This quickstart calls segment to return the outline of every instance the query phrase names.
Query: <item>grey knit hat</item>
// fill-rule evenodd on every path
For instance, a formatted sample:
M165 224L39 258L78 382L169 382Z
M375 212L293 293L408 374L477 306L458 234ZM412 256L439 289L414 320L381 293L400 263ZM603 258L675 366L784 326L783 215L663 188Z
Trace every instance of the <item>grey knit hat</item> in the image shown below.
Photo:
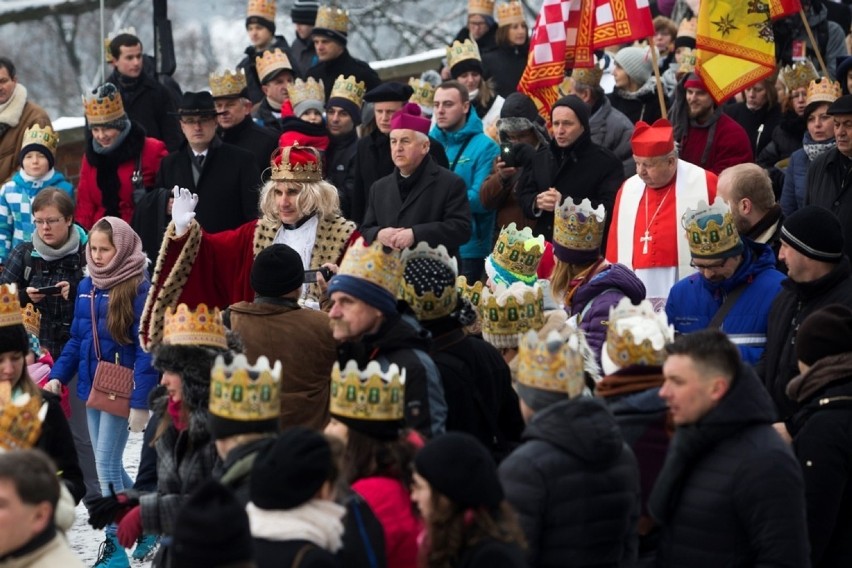
M650 78L652 73L651 57L647 48L637 47L630 46L622 49L617 52L614 57L615 61L628 75L636 84L640 86L645 84Z

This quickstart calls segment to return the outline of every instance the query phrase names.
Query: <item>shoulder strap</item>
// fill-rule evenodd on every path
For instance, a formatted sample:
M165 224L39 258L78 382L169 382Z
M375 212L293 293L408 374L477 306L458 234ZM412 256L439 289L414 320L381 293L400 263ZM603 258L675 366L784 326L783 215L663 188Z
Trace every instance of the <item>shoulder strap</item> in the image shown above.
M463 153L467 146L470 142L474 136L470 136L464 141L455 157L453 162L450 168L451 171L455 172L455 169Z
M305 556L312 548L316 548L315 544L309 543L301 547L294 558L291 568L298 568L301 564Z
M98 361L102 361L97 328L96 314L95 305L95 289L96 288L92 287L90 295L91 317L92 326L93 334L93 340L96 357Z
M729 293L722 304L714 315L707 327L709 329L720 329L725 318L736 302L748 286L748 282L747 281L740 284Z
M25 282L25 288L28 287L32 276L33 260L32 256L35 249L31 249L28 253L23 255L23 261L24 267L23 274L23 278Z

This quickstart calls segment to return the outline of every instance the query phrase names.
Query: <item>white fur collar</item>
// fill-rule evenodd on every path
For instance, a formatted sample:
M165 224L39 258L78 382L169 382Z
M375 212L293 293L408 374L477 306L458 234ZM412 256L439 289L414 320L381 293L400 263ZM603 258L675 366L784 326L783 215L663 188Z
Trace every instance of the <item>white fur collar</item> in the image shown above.
M27 101L27 90L22 84L18 83L12 95L8 101L0 106L0 124L4 124L12 128L16 127L19 123L25 105Z
M313 499L298 507L287 510L264 510L250 502L246 505L252 537L276 541L306 540L329 552L336 553L342 546L343 525L342 520L345 513L345 507L331 501L317 499Z

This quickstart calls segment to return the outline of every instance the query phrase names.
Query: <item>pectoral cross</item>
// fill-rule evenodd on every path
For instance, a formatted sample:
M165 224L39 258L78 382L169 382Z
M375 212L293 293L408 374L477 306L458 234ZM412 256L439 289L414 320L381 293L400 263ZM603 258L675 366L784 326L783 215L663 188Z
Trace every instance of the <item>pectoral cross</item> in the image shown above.
M639 238L643 243L642 254L648 254L648 244L652 239L647 228L643 236Z

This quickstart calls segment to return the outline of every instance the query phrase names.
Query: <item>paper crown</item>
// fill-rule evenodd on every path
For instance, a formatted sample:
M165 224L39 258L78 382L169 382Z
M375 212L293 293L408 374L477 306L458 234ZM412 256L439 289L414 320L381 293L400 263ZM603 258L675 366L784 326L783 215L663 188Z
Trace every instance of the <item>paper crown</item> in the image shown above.
M0 327L4 327L23 324L23 319L18 292L17 284L4 284L0 285Z
M273 153L271 159L271 179L277 181L304 182L317 182L323 179L321 154L318 149L310 146L297 145L279 147Z
M349 22L349 16L348 11L338 7L325 6L321 6L318 10L315 22L315 28L326 29L339 32L345 36L348 34Z
M718 197L710 207L705 201L699 201L696 209L687 208L681 220L683 228L685 228L691 254L695 257L718 257L740 245L740 238L734 223L733 217L726 203Z
M209 308L204 304L199 304L193 311L185 304L181 303L175 308L166 309L163 331L163 343L171 345L198 346L207 346L226 350L228 347L225 330L219 308Z
M518 336L528 331L541 329L544 324L543 288L537 283L531 286L518 281L507 287L498 284L493 293L488 287L483 290L479 313L482 324L483 337L497 348L514 347L518 344Z
M693 17L688 19L686 18L682 19L677 32L677 37L686 37L697 38L697 18Z
M11 382L6 381L1 386L3 391L0 395L0 448L7 450L18 450L29 449L35 446L42 431L42 427L47 411L47 402L38 397L33 397L27 393L22 394L12 401Z
M430 108L434 106L434 98L436 87L430 83L417 78L412 77L409 80L408 84L415 90L409 99L409 102L416 103L422 106Z
M211 415L235 421L249 422L279 419L281 410L280 385L282 378L282 366L279 360L272 367L265 356L260 356L253 366L249 364L244 354L237 354L230 365L225 365L223 356L218 356L211 371L209 410Z
M796 61L791 65L783 67L780 73L781 78L788 91L788 93L800 88L807 88L810 82L820 78L813 64L810 60Z
M352 276L372 283L386 290L396 298L403 272L403 267L400 251L385 248L377 239L368 246L365 242L363 237L359 237L347 250L341 263L338 274Z
M457 277L456 288L460 297L468 300L477 310L481 303L484 286L483 281L476 281L472 284L468 284L466 276L461 276Z
M449 255L447 248L440 244L437 248L432 248L424 241L420 241L415 248L406 249L402 252L401 261L403 268L403 279L401 277L398 298L404 300L413 310L418 320L425 321L437 319L448 315L453 312L456 307L459 295L456 285L458 271L457 260ZM433 289L418 293L416 283L410 281L406 276L409 272L410 266L430 259L447 267L447 273L452 273L452 278L449 282L441 283L437 281L438 275L425 274L427 278L431 275L436 289L443 283L443 288L437 295Z
M110 83L106 83L97 89L96 93L88 97L84 95L82 99L84 107L84 112L87 120L90 125L96 125L108 123L115 121L124 117L125 113L121 96L116 87Z
M21 149L31 145L38 145L43 146L48 149L51 153L55 155L59 140L59 136L50 125L42 127L37 124L34 124L25 130L22 141Z
M589 199L583 199L579 204L575 204L572 197L568 195L555 211L554 219L553 240L558 245L571 250L599 250L603 237L606 214L603 204L593 209Z
M596 64L588 68L575 68L572 73L571 78L574 84L580 84L588 86L599 86L602 78L603 72L600 66Z
M318 101L324 104L325 100L324 85L322 79L316 80L311 77L306 80L296 79L292 85L288 87L289 100L294 108L299 104L305 101Z
M665 119L658 119L651 126L643 121L637 121L631 140L631 145L634 155L641 157L654 157L666 155L674 150L674 141L673 128L670 122Z
M681 76L687 74L695 72L696 62L696 50L686 47L681 54L681 62L676 72L676 74Z
M808 86L807 92L806 103L808 106L812 103L819 102L832 103L841 96L841 85L836 81L831 81L830 79L822 77L811 81Z
M357 81L355 76L349 76L339 75L336 79L330 93L329 100L333 98L342 98L350 101L359 108L362 106L364 95L366 90L364 81Z
M489 16L493 16L495 0L468 0L468 15L475 14Z
M119 35L127 34L139 37L135 28L136 27L131 26L126 28L121 28L109 34L104 39L104 51L105 61L112 64L114 60L110 48L113 39Z
M545 339L540 339L538 333L531 330L524 334L519 341L518 354L517 382L525 386L552 392L563 393L572 398L581 394L585 387L584 360L577 345L573 346L557 331L551 331Z
M246 78L244 70L239 69L234 72L227 70L220 74L215 73L210 73L209 78L209 84L213 98L222 97L235 97L243 95L244 91L247 86Z
M42 313L36 309L32 303L27 303L25 307L21 309L23 324L27 332L37 337L39 336Z
M529 278L535 277L541 259L545 249L545 240L543 235L534 236L531 228L526 227L519 231L513 222L502 228L491 254L491 259L500 267L514 274Z
M452 45L446 48L447 64L450 69L459 63L466 60L474 60L481 61L480 53L477 44L469 39L464 40L464 42L454 41Z
M330 413L337 416L354 419L370 421L399 421L404 419L404 399L405 369L401 369L395 364L390 364L387 371L382 371L380 364L376 361L370 361L362 371L355 360L349 360L341 371L339 362L334 363L331 376Z
M275 0L249 0L247 8L247 18L254 16L259 17L274 22L276 14L276 4Z
M514 0L507 3L501 3L497 5L497 17L498 25L501 27L518 23L525 23L522 6L520 2Z
M266 50L259 56L255 58L256 69L259 78L262 83L264 79L273 73L280 70L289 70L292 74L292 66L286 54L280 48L276 48L271 50Z
M665 312L656 313L650 301L644 300L637 305L633 305L629 298L624 297L616 306L611 307L607 327L606 345L602 351L602 363L605 373L611 374L620 369L635 365L650 366L661 366L665 359L664 346L674 340L674 329L668 322Z

